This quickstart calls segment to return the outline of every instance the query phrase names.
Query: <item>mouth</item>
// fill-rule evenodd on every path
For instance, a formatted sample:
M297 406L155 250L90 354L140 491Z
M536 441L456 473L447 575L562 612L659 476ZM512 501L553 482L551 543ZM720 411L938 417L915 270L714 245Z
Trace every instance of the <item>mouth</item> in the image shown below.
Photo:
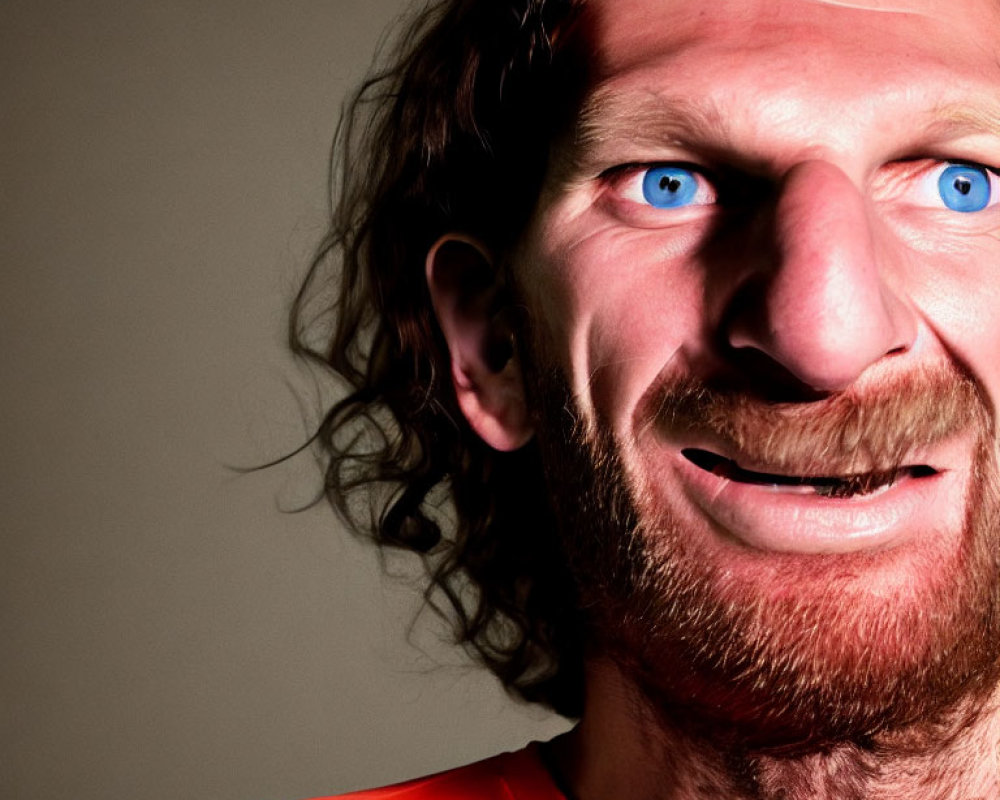
M744 552L810 555L886 551L904 545L937 547L947 537L959 536L964 527L966 490L970 482L974 443L969 436L956 436L931 445L915 443L896 466L881 451L859 453L853 465L843 452L824 457L825 449L817 447L812 458L758 459L740 449L728 451L707 442L659 442L641 451L648 483L642 485L695 530L700 531L713 542L736 544Z
M684 448L680 452L686 459L700 469L713 475L737 483L770 487L791 493L814 494L823 497L840 499L874 494L904 479L921 479L935 476L940 472L927 464L906 465L891 469L839 475L792 475L750 470L742 467L735 461L713 452L698 448Z

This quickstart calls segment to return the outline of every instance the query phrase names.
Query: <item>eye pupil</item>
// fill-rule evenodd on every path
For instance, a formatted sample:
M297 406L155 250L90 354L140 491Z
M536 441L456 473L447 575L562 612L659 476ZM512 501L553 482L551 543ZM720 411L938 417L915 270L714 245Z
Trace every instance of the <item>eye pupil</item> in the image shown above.
M681 182L678 178L664 176L660 180L659 185L660 189L674 193L681 187Z
M964 177L955 178L954 188L963 195L968 195L972 188L972 183L968 178Z

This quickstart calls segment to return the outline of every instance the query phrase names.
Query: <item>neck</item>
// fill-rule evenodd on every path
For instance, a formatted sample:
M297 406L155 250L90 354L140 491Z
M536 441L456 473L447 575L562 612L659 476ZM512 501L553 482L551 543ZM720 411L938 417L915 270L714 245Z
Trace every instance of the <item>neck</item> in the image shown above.
M579 726L556 745L556 756L577 800L608 800L625 797L634 800L874 800L986 800L1000 796L1000 694L995 693L990 703L947 729L937 725L932 736L925 727L879 735L862 745L847 743L776 755L711 741L663 718L643 699L635 686L612 663L599 662L589 665L585 711Z

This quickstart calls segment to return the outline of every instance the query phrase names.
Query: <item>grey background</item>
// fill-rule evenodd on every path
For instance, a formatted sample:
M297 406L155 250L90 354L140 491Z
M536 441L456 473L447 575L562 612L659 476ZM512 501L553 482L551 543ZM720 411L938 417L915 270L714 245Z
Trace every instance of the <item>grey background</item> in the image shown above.
M223 464L259 462L299 444L306 430L298 398L310 385L283 352L283 313L323 226L326 155L342 93L361 76L381 31L401 3L365 0L148 0L71 2L5 0L0 28L0 367L0 647L0 796L7 798L298 798L395 780L471 760L556 732L564 723L510 703L489 677L466 667L460 654L440 644L435 625L418 625L407 645L405 631L419 604L411 587L380 578L375 554L340 532L325 506L295 515L278 510L309 498L317 477L308 459L249 477L234 477Z

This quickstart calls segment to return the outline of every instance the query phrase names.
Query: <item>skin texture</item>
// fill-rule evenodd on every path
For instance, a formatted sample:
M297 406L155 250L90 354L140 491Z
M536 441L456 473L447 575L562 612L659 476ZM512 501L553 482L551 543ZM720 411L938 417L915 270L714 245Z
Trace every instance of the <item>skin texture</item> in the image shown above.
M596 621L585 714L577 733L560 745L563 766L579 798L988 798L1000 793L996 699L959 669L931 672L926 663L946 661L984 672L990 652L965 653L953 639L994 642L996 417L1000 383L1000 237L1000 190L994 178L994 204L971 215L946 209L936 191L938 174L948 161L1000 164L1000 54L990 31L1000 30L1000 16L993 3L681 2L677 0L597 0L588 6L580 29L593 56L589 86L576 128L558 144L532 224L511 259L509 273L534 324L532 376L558 408L540 411L524 396L516 357L499 368L483 356L490 341L510 331L503 314L486 315L500 287L451 277L455 260L429 256L427 280L453 358L453 374L469 423L493 446L508 450L523 443L535 419L551 464L580 462L574 475L594 472L595 495L619 474L624 487L603 506L627 506L637 558L615 573L634 576L628 591L595 577L616 549L580 555L582 585L591 580ZM835 398L870 398L874 408L898 394L907 413L919 414L940 388L925 391L918 376L929 373L968 383L976 399L967 420L940 439L899 429L899 452L870 430L862 434L863 448L765 447L766 427L747 421L742 439L712 429L679 427L661 414L668 388L691 382L745 398L749 407L784 409L771 427L805 417L798 440L829 429ZM763 632L753 654L796 653L781 682L762 668L763 700L723 669L681 659L678 607L695 595L705 615ZM899 481L877 496L836 500L726 480L695 467L680 453L686 447L709 449L751 471L810 478L916 465L933 469L931 478ZM819 726L829 702L800 687L823 682L855 685L842 696L871 706L814 742L779 739L810 708ZM683 164L700 174L697 202L680 209L653 209L641 199L643 170L664 163ZM866 685L889 686L897 674L916 673L899 714ZM467 244L466 273L492 274L489 253ZM554 424L563 400L576 416L575 434ZM733 634L723 624L688 632L718 638ZM599 541L626 535L595 524ZM948 687L939 708L929 700L934 686ZM614 463L610 480L590 468L600 462ZM799 705L765 701L787 691ZM576 435L578 450L563 454L561 442Z

